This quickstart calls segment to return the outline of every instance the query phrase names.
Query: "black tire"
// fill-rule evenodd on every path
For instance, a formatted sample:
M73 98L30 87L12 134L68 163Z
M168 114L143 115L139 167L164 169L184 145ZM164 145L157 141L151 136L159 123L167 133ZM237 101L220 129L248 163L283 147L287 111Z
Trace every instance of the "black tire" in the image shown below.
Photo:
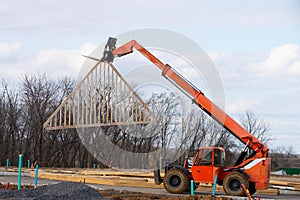
M226 194L233 196L246 196L246 194L243 189L241 185L242 184L244 184L246 188L249 188L249 182L243 174L239 172L235 171L230 173L225 177L223 184L223 188Z
M195 183L194 181L194 191L196 191L200 184L199 183ZM191 191L190 187L191 185L189 182L189 184L185 191L186 192L190 193Z
M175 168L173 168L168 171L165 176L163 182L165 188L168 192L178 194L182 193L187 190L187 189L189 186L189 179L185 172L182 171L182 170Z
M252 195L257 191L255 185L255 183L251 182L249 182L249 191L250 195Z

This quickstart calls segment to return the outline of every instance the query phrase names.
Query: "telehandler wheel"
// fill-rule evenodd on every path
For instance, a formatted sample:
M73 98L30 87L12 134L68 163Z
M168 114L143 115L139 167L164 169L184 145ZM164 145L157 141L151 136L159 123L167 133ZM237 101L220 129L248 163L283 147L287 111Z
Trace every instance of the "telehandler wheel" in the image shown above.
M166 174L163 180L163 183L166 190L171 193L177 193L175 194L183 193L189 186L189 179L186 173L179 169L175 168L171 169L166 173Z
M243 189L241 185L242 184L244 184L246 188L249 188L249 182L242 173L236 171L229 173L225 178L223 184L223 188L226 194L234 196L246 196L246 194Z

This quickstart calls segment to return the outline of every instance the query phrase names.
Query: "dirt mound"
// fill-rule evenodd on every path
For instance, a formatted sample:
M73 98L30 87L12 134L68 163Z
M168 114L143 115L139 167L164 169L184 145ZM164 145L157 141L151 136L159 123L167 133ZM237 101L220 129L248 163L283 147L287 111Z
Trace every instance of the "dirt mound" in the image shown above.
M13 190L4 190L0 191L0 198L3 199L24 199L33 200L37 199L44 200L60 200L87 199L94 200L104 199L108 199L96 190L92 188L87 185L81 183L67 182L63 182L56 184L47 186L43 186L35 189Z

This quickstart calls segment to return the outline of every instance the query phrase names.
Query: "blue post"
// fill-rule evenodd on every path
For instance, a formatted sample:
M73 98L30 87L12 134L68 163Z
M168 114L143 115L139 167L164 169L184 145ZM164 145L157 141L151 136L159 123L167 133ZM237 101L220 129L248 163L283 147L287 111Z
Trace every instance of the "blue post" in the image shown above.
M213 189L212 192L212 196L216 195L215 194L216 187L218 176L217 174L214 179Z
M6 162L6 168L10 167L9 166L9 159L7 159Z
M30 167L30 160L28 158L28 162L27 163L29 169Z
M191 189L191 196L194 196L194 181L192 180L190 181L191 185L190 187Z
M37 186L38 178L38 165L36 165L35 175L34 182L34 188L38 187Z
M21 179L22 165L22 154L19 154L19 158L18 169L18 190L22 189L21 188Z

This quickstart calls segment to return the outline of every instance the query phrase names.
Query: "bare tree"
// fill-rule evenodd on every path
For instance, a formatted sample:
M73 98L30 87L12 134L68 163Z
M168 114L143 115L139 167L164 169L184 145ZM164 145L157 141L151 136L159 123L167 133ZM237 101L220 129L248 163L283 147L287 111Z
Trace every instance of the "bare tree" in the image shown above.
M69 78L57 80L50 79L45 75L23 75L19 91L10 90L7 83L3 83L0 88L0 160L3 164L8 157L12 164L17 164L17 154L22 152L26 159L33 161L46 162L48 166L65 167L72 167L76 166L87 167L97 162L94 156L94 152L90 152L85 148L83 139L78 136L75 129L50 131L45 131L41 126L63 100L72 90L75 82ZM171 93L152 94L147 104L158 120L148 125L129 126L121 128L117 126L104 127L100 129L113 144L126 151L141 153L136 166L141 167L141 163L150 162L145 153L162 149L160 156L171 159L187 150L194 155L196 148L210 146L219 146L224 148L228 153L233 152L240 146L235 138L219 124L200 109L190 106L183 105L181 100ZM251 111L247 111L241 118L242 125L252 134L265 143L269 142L272 136L268 135L269 125ZM124 97L118 96L109 96L111 101L101 101L105 105L96 105L101 112L99 118L112 115L111 120L116 118L111 113L116 109L125 111L131 108L129 104L137 101L128 96ZM284 165L293 155L293 148L278 147L272 150L273 163L272 168L277 168ZM131 161L121 155L119 160L113 157L113 153L103 165L109 166L113 162L123 163L124 168ZM86 139L92 141L91 145L101 145L92 130L90 135ZM123 102L119 108L109 105L112 100ZM126 104L121 100L126 97ZM108 155L110 151L101 153ZM108 104L110 109L104 109ZM140 113L138 110L131 113ZM73 116L64 116L68 118Z
M0 134L1 162L4 162L8 158L12 164L16 164L18 156L22 148L21 143L21 135L20 112L20 108L18 104L18 94L9 89L7 83L3 82L2 85L3 90L0 99Z
M44 135L43 124L52 110L56 103L56 94L58 90L58 86L53 82L49 81L46 75L26 75L22 78L21 89L21 102L23 123L26 130L25 136L26 142L24 154L25 158L34 161L43 161L43 155Z
M277 146L272 149L271 148L270 156L272 160L271 165L271 169L273 170L277 170L280 168L288 168L293 167L293 162L297 157L294 151L294 150L293 146L285 147L287 146L280 145L278 146Z
M269 129L269 125L261 118L258 117L253 111L249 110L247 110L245 114L243 116L242 115L240 120L242 125L248 132L256 137L262 142L266 144L268 144L271 140L272 139L271 137L268 133Z

